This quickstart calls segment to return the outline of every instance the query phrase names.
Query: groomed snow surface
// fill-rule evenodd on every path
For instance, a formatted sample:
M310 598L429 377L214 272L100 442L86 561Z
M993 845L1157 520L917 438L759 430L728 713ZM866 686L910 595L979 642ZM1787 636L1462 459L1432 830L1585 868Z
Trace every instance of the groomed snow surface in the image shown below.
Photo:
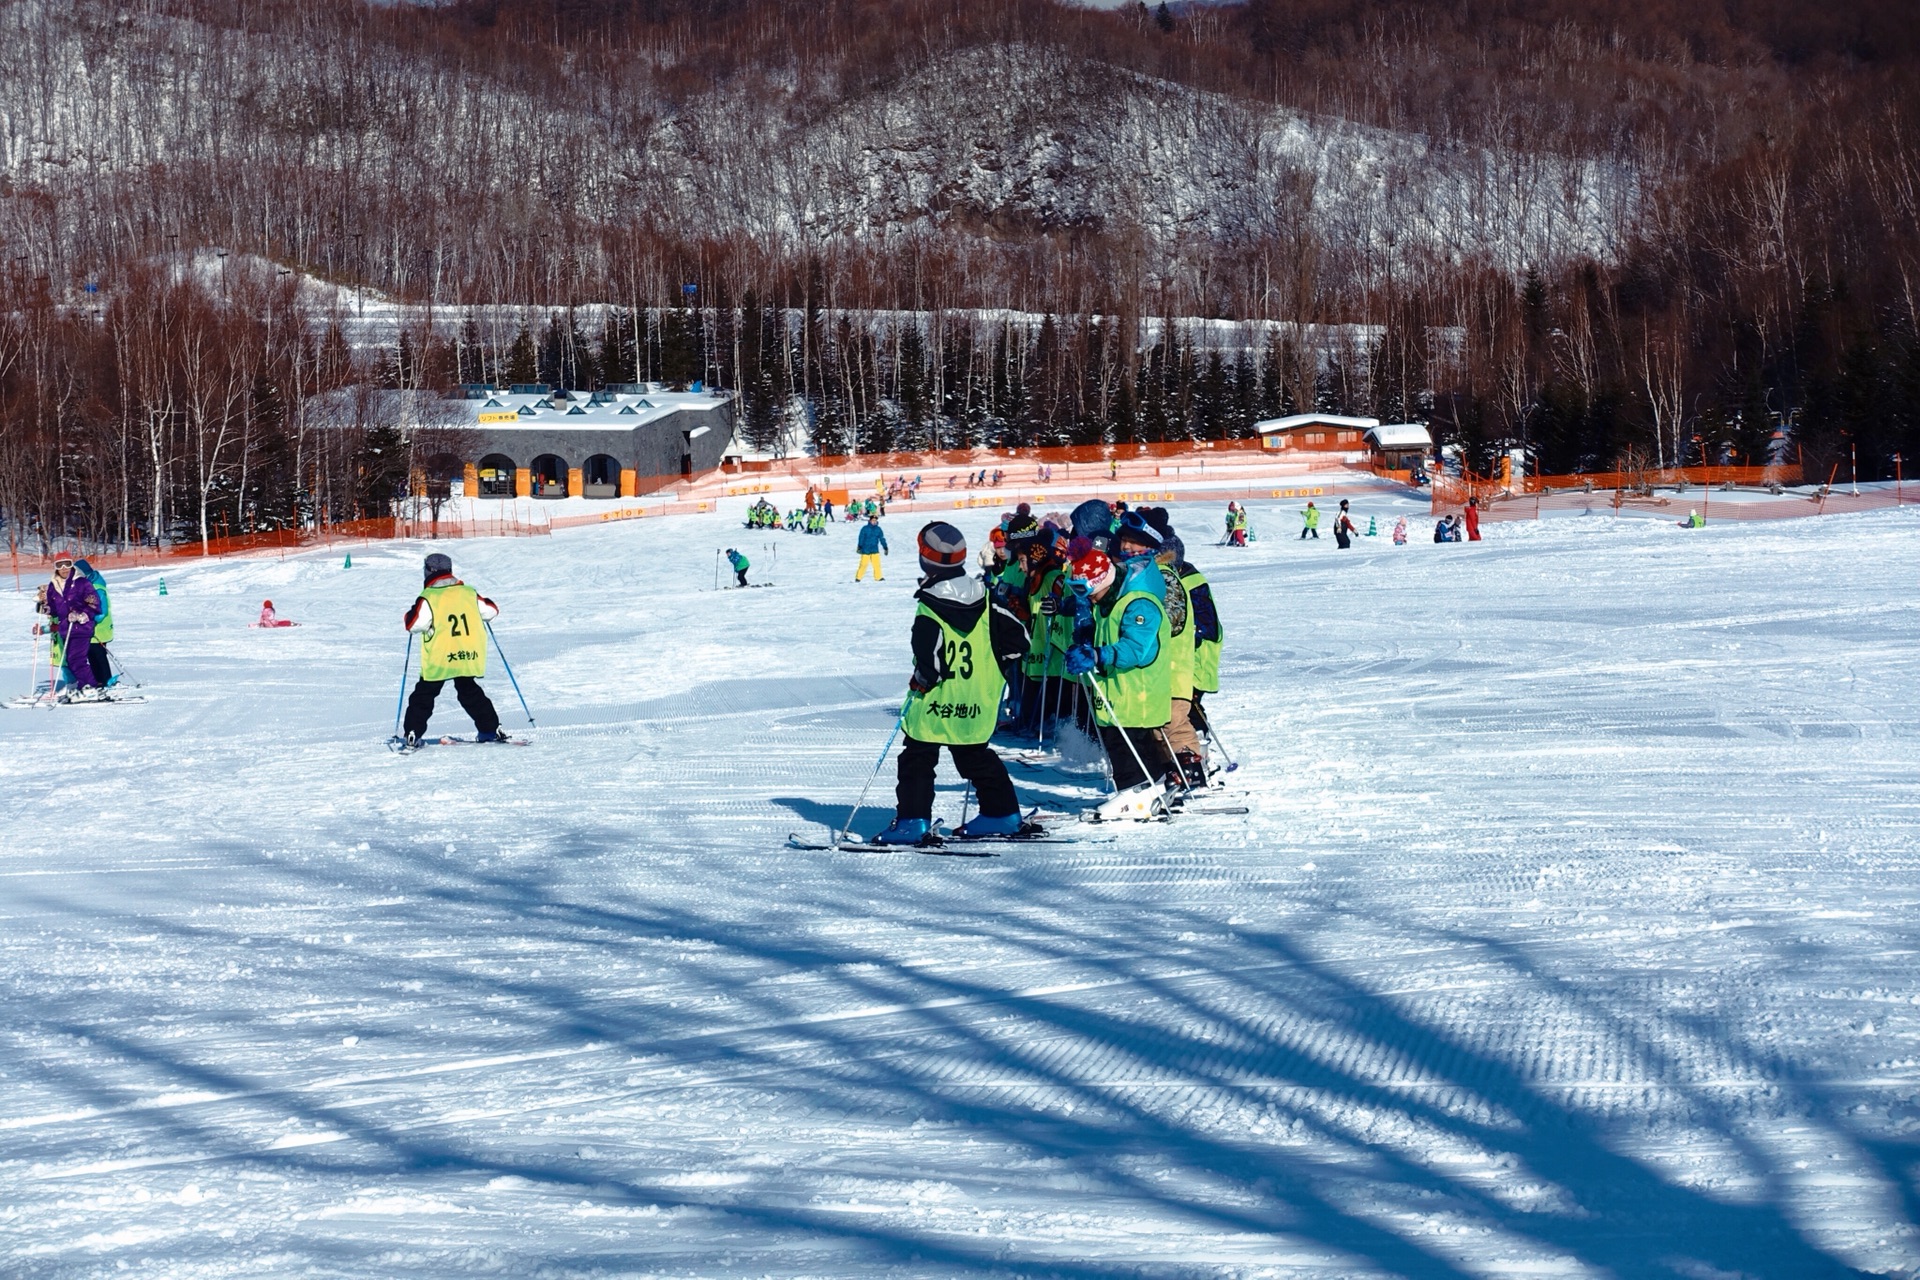
M1251 813L1124 828L1056 824L1084 844L1015 848L994 859L789 851L783 838L843 818L885 741L906 675L915 521L891 520L886 582L854 585L852 536L746 533L731 513L446 545L462 575L504 606L496 629L539 721L533 746L386 751L423 544L181 567L114 576L120 653L150 702L0 715L0 1275L42 1278L290 1276L1794 1277L1920 1273L1920 727L1920 515L1909 511L1682 531L1669 521L1599 516L1491 526L1482 545L1389 544L1390 517L1423 504L1359 499L1383 533L1348 552L1299 540L1293 507L1257 506L1253 548L1216 549L1219 507L1175 510L1229 628L1223 691L1213 704ZM26 682L31 585L0 597L6 691ZM1092 775L1015 770L1026 803L1073 807L1092 795ZM712 591L716 549L741 546L770 590ZM891 763L857 826L876 831L891 810ZM486 684L510 725L525 723L498 665ZM300 628L249 630L264 596ZM472 733L447 689L434 728ZM962 798L945 764L940 812L955 818ZM994 513L956 513L977 545Z

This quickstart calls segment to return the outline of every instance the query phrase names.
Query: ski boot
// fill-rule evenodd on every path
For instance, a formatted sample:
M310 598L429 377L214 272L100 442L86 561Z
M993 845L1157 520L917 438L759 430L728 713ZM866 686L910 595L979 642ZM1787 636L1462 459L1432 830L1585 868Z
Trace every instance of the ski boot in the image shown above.
M1009 838L1028 833L1024 830L1029 824L1023 822L1021 813L1017 810L1011 814L995 817L978 814L952 832L952 838L960 840L991 838Z
M1179 769L1192 786L1198 788L1210 785L1211 771L1204 757L1190 750L1182 750L1175 755Z
M873 843L886 845L917 846L928 838L931 824L925 819L909 819L897 817L890 826L873 838Z
M1097 822L1126 821L1154 821L1166 819L1168 812L1164 788L1160 783L1149 781L1117 793L1083 814L1085 820Z

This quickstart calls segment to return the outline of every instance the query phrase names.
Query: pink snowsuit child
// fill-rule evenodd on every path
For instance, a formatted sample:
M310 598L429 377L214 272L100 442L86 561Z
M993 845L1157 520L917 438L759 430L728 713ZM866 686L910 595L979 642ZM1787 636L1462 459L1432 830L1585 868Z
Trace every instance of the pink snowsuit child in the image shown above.
M275 628L290 627L298 625L290 620L279 619L276 615L272 600L265 600L262 605L257 626L261 628Z

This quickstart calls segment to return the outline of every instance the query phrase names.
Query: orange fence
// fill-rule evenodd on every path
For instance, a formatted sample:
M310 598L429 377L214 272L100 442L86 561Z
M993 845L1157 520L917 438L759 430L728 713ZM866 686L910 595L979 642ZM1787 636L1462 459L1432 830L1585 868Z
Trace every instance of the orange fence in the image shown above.
M1709 466L1555 475L1532 475L1513 478L1435 475L1430 496L1435 513L1464 505L1469 498L1478 498L1483 509L1502 502L1549 493L1576 491L1583 493L1612 492L1629 501L1633 494L1648 494L1663 488L1693 488L1710 486L1778 490L1804 483L1800 467L1786 465L1765 467Z
M1835 489L1831 485L1807 486L1799 466L1747 467L1728 466L1524 477L1511 486L1496 480L1435 476L1430 506L1434 514L1462 509L1469 498L1478 498L1483 521L1534 519L1554 512L1671 514L1676 519L1697 511L1704 520L1769 520L1885 509L1904 506L1904 484L1870 486L1862 492Z
M810 471L911 471L928 468L963 467L988 470L1038 466L1107 465L1111 463L1156 458L1170 458L1199 452L1259 454L1264 450L1260 436L1245 439L1099 445L1048 446L992 449L984 447L939 451L807 456L783 461L749 462L740 467L741 474L786 470L799 465Z
M400 516L325 523L317 527L267 531L183 542L164 547L93 548L78 540L56 539L56 546L74 545L93 567L101 570L164 567L206 557L269 556L336 547L346 549L399 539L448 539L508 536L538 536L550 533L549 525L503 515L477 519L446 516L438 521ZM17 545L10 549L10 564L18 590L24 573L37 576L51 571L52 557Z

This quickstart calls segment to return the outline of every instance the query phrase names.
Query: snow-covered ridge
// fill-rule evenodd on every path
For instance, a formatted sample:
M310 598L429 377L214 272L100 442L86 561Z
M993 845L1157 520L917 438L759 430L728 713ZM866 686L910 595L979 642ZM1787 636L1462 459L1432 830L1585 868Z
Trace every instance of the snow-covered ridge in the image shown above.
M578 217L611 222L639 211L697 234L731 230L794 246L938 229L981 238L1076 228L1131 232L1163 250L1193 241L1248 243L1318 232L1340 265L1362 273L1381 250L1446 259L1480 256L1509 266L1612 253L1637 217L1639 180L1629 168L1579 158L1487 149L1439 149L1418 137L1274 109L1033 46L987 47L940 59L883 88L845 99L771 75L677 102L585 83L571 111L481 76L365 50L292 48L281 40L144 14L99 21L99 10L20 0L0 6L0 177L15 185L68 191L107 177L134 182L148 166L211 166L238 184L266 182L276 166L355 175L403 202L410 191L482 190L501 200L536 200Z

